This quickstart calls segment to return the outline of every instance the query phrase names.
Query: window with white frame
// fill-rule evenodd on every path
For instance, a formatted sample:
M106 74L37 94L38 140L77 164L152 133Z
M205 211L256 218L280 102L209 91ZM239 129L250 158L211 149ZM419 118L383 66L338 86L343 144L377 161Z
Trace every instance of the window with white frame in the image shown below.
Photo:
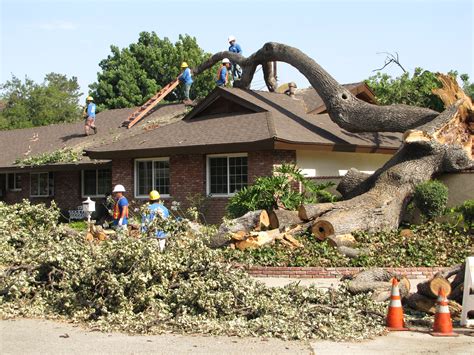
M247 185L248 181L248 165L247 156L243 154L233 154L231 155L222 155L208 156L207 161L207 193L210 195L231 195L237 192Z
M111 191L111 169L92 169L88 170L82 170L82 197L103 197L106 193Z
M30 197L46 197L54 195L54 174L51 172L43 172L39 173L30 173Z
M16 173L9 173L7 176L7 178L8 190L13 191L21 191L21 175Z
M157 158L153 159L135 159L135 197L147 197L151 190L157 190L162 196L166 196L170 194L169 160L169 158Z

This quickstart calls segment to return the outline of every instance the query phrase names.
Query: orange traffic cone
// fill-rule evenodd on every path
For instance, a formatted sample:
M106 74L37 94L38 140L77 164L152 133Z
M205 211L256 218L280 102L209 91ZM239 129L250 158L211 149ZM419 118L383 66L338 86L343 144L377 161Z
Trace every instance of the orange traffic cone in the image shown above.
M386 320L386 325L389 330L394 331L405 331L410 329L404 327L403 311L399 289L398 283L399 283L397 279L393 277L392 281L392 285L390 301L388 312Z
M433 328L433 330L430 334L433 336L450 337L457 337L459 334L454 333L447 299L446 298L446 294L443 287L440 287L438 295L437 306Z

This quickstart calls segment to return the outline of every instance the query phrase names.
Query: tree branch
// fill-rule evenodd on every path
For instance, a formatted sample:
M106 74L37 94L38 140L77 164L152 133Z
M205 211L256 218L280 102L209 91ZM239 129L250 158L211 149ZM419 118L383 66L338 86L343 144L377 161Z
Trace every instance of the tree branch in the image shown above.
M440 113L429 109L405 105L380 106L371 104L358 99L348 90L341 85L317 63L297 48L278 43L270 42L265 44L262 48L250 56L246 58L238 54L226 51L214 54L206 61L192 70L196 75L207 69L224 58L228 58L242 67L243 73L241 80L236 82L236 87L249 89L253 76L258 65L263 65L272 61L278 61L287 63L295 67L307 78L324 102L331 119L342 128L354 133L363 132L402 132L427 123Z

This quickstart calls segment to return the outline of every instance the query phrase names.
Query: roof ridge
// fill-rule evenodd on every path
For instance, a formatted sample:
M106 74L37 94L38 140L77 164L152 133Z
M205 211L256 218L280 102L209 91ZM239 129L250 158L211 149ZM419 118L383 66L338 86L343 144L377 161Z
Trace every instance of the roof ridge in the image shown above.
M276 130L272 115L270 111L265 111L265 116L267 123L268 128L270 136L275 139L277 136Z

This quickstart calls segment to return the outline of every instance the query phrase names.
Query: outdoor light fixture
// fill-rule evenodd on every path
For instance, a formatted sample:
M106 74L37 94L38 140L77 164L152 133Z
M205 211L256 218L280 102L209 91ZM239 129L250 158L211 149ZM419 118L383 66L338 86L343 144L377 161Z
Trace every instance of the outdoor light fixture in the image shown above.
M88 197L87 200L83 201L82 205L83 207L84 214L87 218L89 224L90 222L91 216L94 211L95 213L95 205L96 203L89 198L91 197Z

